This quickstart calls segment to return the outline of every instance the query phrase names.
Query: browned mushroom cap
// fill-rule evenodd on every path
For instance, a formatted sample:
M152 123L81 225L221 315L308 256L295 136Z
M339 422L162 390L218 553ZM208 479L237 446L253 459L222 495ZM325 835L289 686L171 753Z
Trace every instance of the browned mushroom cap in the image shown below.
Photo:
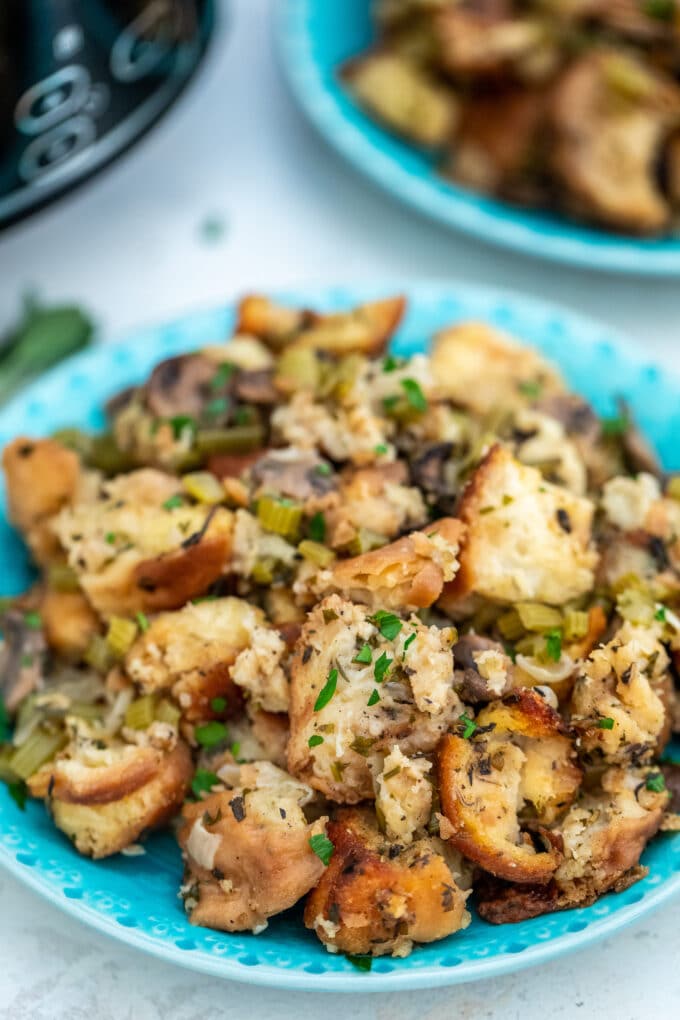
M303 502L326 494L337 487L337 479L326 462L313 451L297 450L291 448L283 450L271 450L261 456L251 467L250 478L256 491L273 493Z
M671 800L668 810L675 813L680 814L680 764L676 762L665 762L661 767L665 780L666 786L671 795Z
M24 614L13 609L0 615L0 625L4 639L0 647L0 699L9 713L13 713L25 697L43 686L43 670L46 648L45 636L41 628L30 627L26 621Z
M309 895L305 909L305 922L331 950L354 954L405 955L415 943L426 943L440 939L468 925L470 918L465 908L466 895L458 886L449 865L432 840L417 840L406 848L390 842L380 833L375 816L367 809L341 809L328 827L328 835L334 846L333 855L315 890Z
M519 830L518 811L522 767L526 758L521 750L510 741L493 744L482 737L467 739L451 733L444 737L439 750L440 798L445 819L440 828L440 834L465 856L493 874L515 882L542 884L549 881L560 861L560 853L543 832L538 834L544 845L540 852L528 834Z
M538 204L546 199L545 159L542 150L541 141L548 96L545 90L513 88L503 93L474 97L465 104L461 124L448 167L454 178L463 184L488 193L498 195L527 204Z
M556 86L551 106L551 117L554 139L550 154L552 167L564 189L566 203L574 212L613 228L642 234L658 232L668 225L671 209L656 181L655 166L665 139L680 121L680 91L673 81L628 55L612 51L592 51L572 65Z
M146 387L146 400L149 410L158 417L169 417L184 415L195 417L199 416L206 402L209 384L215 376L217 369L215 362L200 354L187 354L168 359L158 364L153 371Z
M504 690L492 689L488 679L482 676L475 656L479 653L488 652L494 653L510 668L511 662L501 643L473 633L469 633L462 636L453 647L455 687L461 698L466 702L474 704L488 702L506 692L509 682ZM508 681L510 680L510 670L508 670Z

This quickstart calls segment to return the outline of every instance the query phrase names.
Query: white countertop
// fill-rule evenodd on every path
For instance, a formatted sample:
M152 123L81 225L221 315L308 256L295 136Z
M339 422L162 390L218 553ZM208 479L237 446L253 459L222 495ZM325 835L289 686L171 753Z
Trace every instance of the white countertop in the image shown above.
M12 319L22 292L33 287L48 298L82 300L96 313L106 338L138 323L164 318L255 289L314 282L326 284L370 279L452 277L516 288L567 304L627 331L668 364L678 363L676 348L680 323L680 285L597 274L536 262L491 248L439 228L399 205L364 182L321 142L293 107L275 63L268 21L275 0L234 0L230 31L220 35L204 70L180 104L133 152L85 187L33 219L0 236L0 325ZM302 1011L335 1019L350 1009L357 1019L434 1020L445 1015L482 1020L593 1017L635 1020L678 1015L680 935L671 906L605 943L552 964L482 985L391 996L326 997L257 990L200 977L139 955L80 926L4 875L0 875L0 1018L10 1020L188 1020L209 1015L232 1018L298 1017ZM210 220L224 223L223 236L208 243L203 225Z

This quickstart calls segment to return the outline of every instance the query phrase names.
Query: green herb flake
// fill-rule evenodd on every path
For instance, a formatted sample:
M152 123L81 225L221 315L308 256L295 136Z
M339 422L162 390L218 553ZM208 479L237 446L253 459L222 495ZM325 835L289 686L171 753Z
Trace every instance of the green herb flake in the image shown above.
M562 654L562 632L558 629L553 629L545 634L545 647L548 658L554 662L559 662Z
M471 738L478 728L478 725L469 717L465 713L460 716L458 721L463 724L463 729L461 734L462 738L467 740Z
M526 380L518 383L518 389L521 394L531 399L538 399L542 393L543 385L539 380Z
M315 468L315 472L320 476L325 477L330 476L332 472L332 467L327 463L323 462L318 464Z
M190 430L192 433L196 431L196 423L193 417L186 415L177 415L169 419L169 423L172 429L174 438L179 440L185 430Z
M21 656L20 664L22 668L30 668L34 663L34 657L29 654L25 654Z
M162 508L169 511L175 509L182 507L184 505L182 497L178 494L174 494L167 499L162 503Z
M347 954L346 958L351 965L357 969L364 972L370 972L372 967L372 957L369 955L351 955Z
M384 411L389 414L394 410L399 401L399 396L395 395L384 397L382 402Z
M142 611L139 611L135 614L135 618L139 628L142 633L146 633L149 629L150 625L148 618Z
M383 610L379 610L372 616L368 618L379 630L383 637L389 640L394 640L401 631L403 624L399 617L392 613Z
M32 630L40 630L42 627L42 619L40 613L36 611L29 611L24 614L24 622L27 627Z
M404 656L410 645L416 640L417 634L415 631L407 637L404 643L403 648Z
M400 365L400 360L393 355L389 354L384 358L382 367L384 372L388 373L396 370Z
M230 379L235 370L235 365L229 362L225 362L219 366L215 374L210 382L210 390L217 391L223 388Z
M248 406L241 406L236 409L234 416L235 424L240 426L252 424L255 416L255 413L252 407Z
M324 833L319 833L310 837L309 844L313 852L322 862L327 867L333 854L335 847L331 840Z
M382 683L384 680L394 660L388 657L384 651L375 663L374 672L374 676L377 683Z
M668 23L673 23L678 9L677 7L676 0L642 0L642 9L644 14L648 17L655 20Z
M111 545L115 544L116 540L116 534L113 532L106 532L105 539L106 543Z
M379 456L386 455L388 452L388 446L382 442L374 447L374 452Z
M308 532L311 540L320 543L324 542L326 534L326 523L324 513L319 511L312 516L309 522Z
M367 702L367 707L372 707L380 701L380 695L377 689L378 688L374 688Z
M229 405L226 397L219 397L209 401L205 408L205 414L211 418L216 418L224 414L228 409Z
M10 796L21 811L24 811L27 798L27 788L26 783L22 780L8 784L8 791Z
M646 789L652 792L660 793L666 791L666 785L663 773L659 772L650 774L646 777L645 784Z
M666 606L660 606L656 611L654 615L654 619L661 622L666 622Z
M599 719L598 719L596 724L599 729L606 730L612 730L614 726L614 720L609 717L604 717Z
M218 696L211 699L210 706L212 711L219 714L224 712L226 710L227 702L225 697Z
M366 642L357 654L352 662L368 665L372 663L372 649Z
M324 708L331 700L336 691L338 674L338 669L332 668L329 673L325 684L317 698L313 710L316 712Z
M241 746L240 742L233 742L230 748L230 752L233 758L237 761L239 760L240 750L241 750Z
M9 716L3 699L0 695L0 744L9 741L11 734L11 730Z
M191 786L192 791L197 800L204 793L210 793L214 786L220 785L219 777L213 772L209 770L198 768L195 773Z
M314 734L308 738L308 747L313 748L319 746L324 743L324 737L318 734Z
M412 408L420 413L426 412L428 406L428 402L419 383L413 379L408 378L401 381L401 385L406 395L407 402Z
M195 726L194 734L197 741L200 745L206 748L212 748L225 740L227 736L227 731L225 725L218 721L212 721L196 727Z
M602 419L601 424L602 435L607 438L615 438L623 436L628 430L630 423L627 415L619 415L614 417Z

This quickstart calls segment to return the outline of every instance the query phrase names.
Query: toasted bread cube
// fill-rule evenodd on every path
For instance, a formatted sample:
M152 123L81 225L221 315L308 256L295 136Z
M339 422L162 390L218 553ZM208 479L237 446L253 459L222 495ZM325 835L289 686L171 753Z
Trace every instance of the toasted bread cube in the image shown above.
M460 555L461 566L455 579L446 589L441 603L447 612L455 609L456 602L474 593L496 603L531 601L560 605L581 595L593 587L597 554L590 546L593 506L590 501L546 482L538 470L521 464L503 447L495 445L475 471L463 494L458 514L469 530Z
M484 323L470 322L456 325L441 332L434 339L431 355L431 369L440 394L477 415L485 415L499 407L514 407L564 390L564 383L557 370L539 354Z

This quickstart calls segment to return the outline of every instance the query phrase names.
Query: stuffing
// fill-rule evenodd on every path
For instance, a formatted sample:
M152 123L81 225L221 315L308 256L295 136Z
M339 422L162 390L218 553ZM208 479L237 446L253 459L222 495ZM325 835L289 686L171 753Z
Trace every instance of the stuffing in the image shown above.
M653 507L661 498L661 492L658 480L650 474L642 473L635 477L615 477L606 482L603 488L601 504L608 521L624 532L644 529L649 514Z
M93 636L99 632L100 620L81 591L65 592L48 589L43 594L40 606L40 610L45 637L51 649L64 657L77 659L81 657L87 648Z
M239 653L232 670L233 681L246 695L253 705L267 712L278 713L287 711L289 704L288 680L282 663L286 652L286 643L276 631L264 626L258 626L253 629L250 645Z
M331 595L310 613L299 639L291 664L289 771L332 799L349 804L374 797L369 757L380 752L389 753L396 744L407 755L432 751L453 720L462 712L462 706L453 689L452 631L425 626L414 616L405 622L389 613L371 615L368 609Z
M369 523L371 531L382 537L391 539L407 530L422 526L427 520L427 510L420 492L416 487L405 484L407 473L401 463L393 462L389 464L360 469L343 478L336 495L319 502L319 508L324 512L330 545L334 548L343 548L351 544Z
M524 464L537 467L548 481L565 487L577 496L584 496L587 488L587 471L585 463L575 444L570 441L562 424L555 419L532 408L522 408L515 413L513 420L513 434L516 438L514 445L516 458Z
M473 633L469 633L460 637L453 648L455 671L455 688L464 701L470 703L487 702L506 694L513 685L513 664L500 643Z
M51 439L34 440L20 436L4 448L2 459L6 480L9 519L22 533L36 562L43 565L55 559L59 551L58 541L50 526L52 519L76 496L80 478L80 462L77 454Z
M539 396L543 397L563 391L564 384L556 369L530 348L521 345L502 333L482 323L471 322L454 325L435 336L430 359L431 371L440 395L480 416L486 415L500 407L509 408L524 405Z
M453 518L443 518L423 531L417 531L381 548L349 559L339 560L330 568L319 573L315 579L314 590L317 595L338 592L351 601L361 602L376 609L382 607L399 611L421 609L432 605L441 595L444 584L452 580L458 567L457 555L465 527Z
M309 824L302 809L312 800L313 791L267 761L237 766L224 766L219 772L221 783L205 799L184 805L178 839L184 855L186 869L182 895L191 923L226 931L264 931L268 918L291 907L318 882L325 867L312 848L312 840L324 834L327 819L322 817Z
M659 774L648 770L629 770L613 768L603 774L600 791L584 792L576 804L571 807L558 831L562 841L563 857L550 884L523 890L514 885L491 883L480 889L478 908L481 916L492 923L512 923L557 910L588 906L608 891L622 891L646 875L649 869L638 865L642 851L661 826L670 797L666 791L656 792L654 778Z
M495 602L504 603L531 600L559 605L586 593L593 585L597 554L590 546L593 505L587 500L546 482L536 469L519 464L506 449L496 444L475 471L463 494L458 513L467 530L460 556L460 568L454 581L447 585L440 603L445 610L455 612L457 600L474 593Z
M305 908L305 923L333 953L407 956L415 944L432 942L467 927L471 917L465 908L466 894L458 885L456 876L434 839L418 839L406 847L383 836L370 812L365 809L341 809L328 826L328 836L334 847L332 857L317 886L308 897Z
M446 144L452 135L457 120L458 104L455 93L438 82L415 63L397 54L374 52L362 59L349 63L343 70L343 75L359 103L393 130L416 143L430 147L436 147Z
M255 516L245 509L237 509L234 515L233 543L229 568L232 573L242 578L252 578L258 565L263 562L274 564L276 570L290 571L297 559L297 549L281 536L265 530Z
M432 763L425 758L408 757L396 746L384 759L381 771L377 774L375 782L376 793L375 797L376 813L383 823L387 837L404 845L410 844L418 830L423 830L429 821L432 812L433 790Z
M227 569L231 547L232 515L225 508L209 508L202 504L192 505L180 497L178 480L152 469L141 469L101 483L97 491L63 509L54 521L54 531L67 552L69 564L78 576L81 587L97 612L104 616L179 608L191 598L203 594Z
M384 424L381 420L364 401L356 401L349 405L332 408L325 403L316 402L308 391L298 391L287 404L277 407L272 416L271 422L275 437L286 444L305 449L316 448L335 461L351 461L357 464L371 463L376 459L375 448L386 443Z
M27 785L31 794L44 799L56 826L68 836L81 854L98 859L112 855L137 842L144 833L163 824L177 812L187 792L193 771L189 747L178 739L170 750L113 741L101 747L103 742L99 736L72 741L54 761L45 765L29 778Z
M170 692L179 705L186 721L195 722L212 718L228 718L241 713L245 691L251 696L256 688L261 698L266 696L268 682L271 678L274 692L281 686L279 678L272 676L279 663L272 662L271 674L266 672L266 653L250 668L242 656L257 641L272 644L280 656L285 648L277 633L264 627L264 612L242 599L225 597L186 606L177 612L160 614L151 621L147 630L139 636L126 654L125 667L127 674L144 693ZM217 698L221 705L216 712L212 704ZM272 696L280 701L280 693Z
M439 749L440 794L444 819L439 831L456 849L491 873L514 882L541 884L549 881L560 860L559 846L540 824L553 822L575 796L581 781L581 771L576 764L573 747L560 716L533 690L523 689L483 709L475 722L465 716L456 733L446 734ZM532 805L531 817L539 826L535 836L541 840L541 851L522 827L520 813L525 805Z
M671 683L668 676L669 658L652 627L638 627L626 621L607 644L592 651L582 667L582 673L576 681L570 705L572 723L578 729L583 750L592 760L614 764L635 763L661 751L669 736L671 719L664 705Z

